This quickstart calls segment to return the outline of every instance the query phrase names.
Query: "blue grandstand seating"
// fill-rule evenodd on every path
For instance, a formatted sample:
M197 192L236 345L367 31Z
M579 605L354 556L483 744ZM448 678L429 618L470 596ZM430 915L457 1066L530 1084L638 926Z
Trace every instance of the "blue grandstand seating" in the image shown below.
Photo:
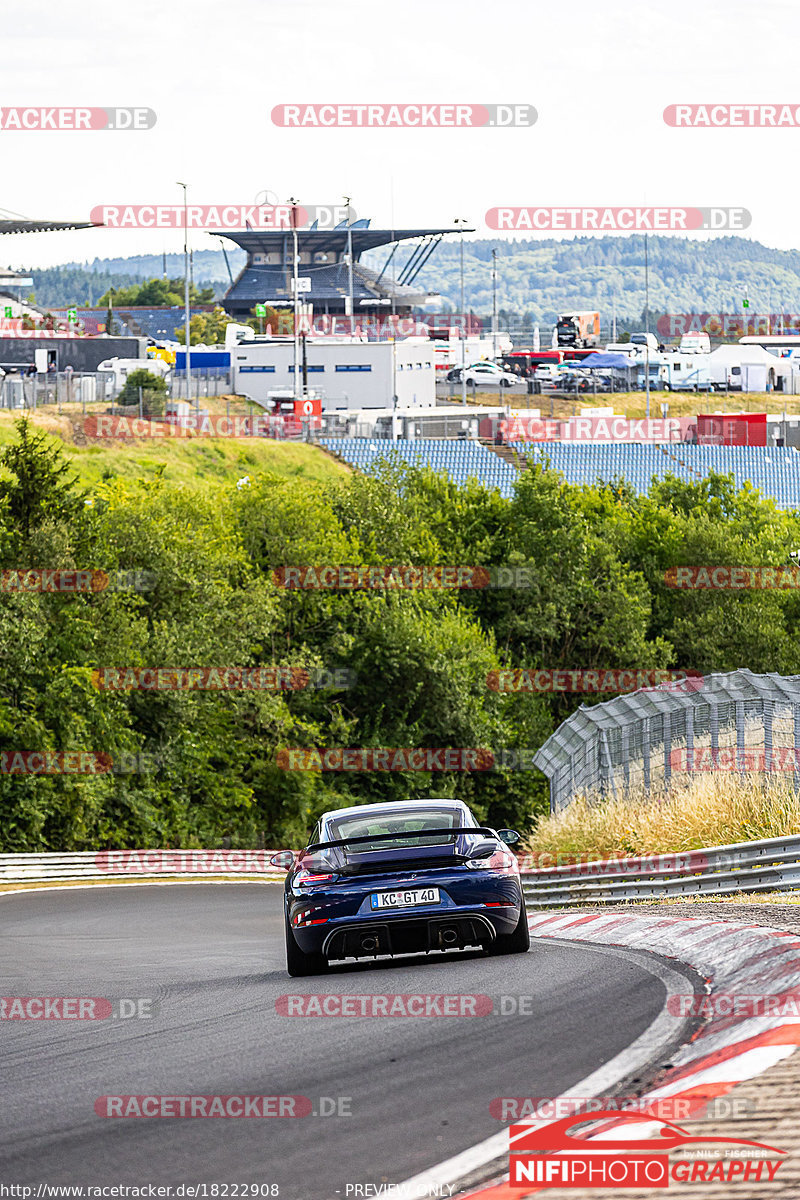
M800 508L800 453L791 448L738 447L679 445L568 443L529 444L515 441L511 446L525 456L529 465L548 462L572 484L586 484L625 478L637 494L647 494L653 477L661 479L670 474L687 481L699 481L710 473L731 474L738 489L749 482L782 509ZM420 463L444 471L459 485L472 477L511 498L518 470L481 443L438 439L392 442L382 439L324 438L321 443L360 470L369 471L379 459L394 452L404 461Z
M638 494L647 494L654 476L659 479L671 474L685 481L697 481L705 478L712 472L732 475L737 489L748 482L765 496L774 499L777 507L784 509L800 508L800 453L790 447L771 447L674 444L661 446L654 444L550 443L546 446L519 442L512 445L532 464L547 461L572 484L588 484L620 478L625 478Z
M472 477L490 487L497 488L504 497L510 498L519 471L478 442L437 439L400 440L393 442L384 439L322 438L321 444L339 454L346 462L363 471L368 471L382 458L395 453L402 461L429 466L438 471L445 471L454 482L462 484Z
M273 298L286 296L288 304L291 294L287 269L277 265L257 265L246 268L226 294L226 301L252 299L254 303L265 296ZM341 301L343 296L348 293L349 277L347 265L343 261L325 266L314 264L302 267L302 274L311 278L314 301L335 300ZM354 299L374 299L374 292L365 286L354 271Z

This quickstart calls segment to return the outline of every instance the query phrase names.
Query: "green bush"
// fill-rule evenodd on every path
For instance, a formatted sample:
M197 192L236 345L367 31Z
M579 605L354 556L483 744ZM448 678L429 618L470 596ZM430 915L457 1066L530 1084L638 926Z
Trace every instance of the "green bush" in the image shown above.
M164 414L167 394L167 385L164 379L160 376L143 368L135 370L128 375L126 382L118 397L118 402L121 406L134 405L138 407L141 389L142 410L143 416L160 416Z

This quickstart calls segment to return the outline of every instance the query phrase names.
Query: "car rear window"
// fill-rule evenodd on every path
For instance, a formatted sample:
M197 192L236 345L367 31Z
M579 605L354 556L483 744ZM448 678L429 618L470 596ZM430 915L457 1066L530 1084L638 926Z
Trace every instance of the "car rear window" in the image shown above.
M404 833L426 829L447 830L460 827L464 822L471 823L460 810L433 810L417 809L408 812L372 816L366 815L337 818L330 820L331 840L335 840L384 834L397 834L396 838L377 841L373 844L365 843L358 847L358 851L385 850L399 847L444 845L453 839L446 832L441 835L434 833L425 837L403 837Z

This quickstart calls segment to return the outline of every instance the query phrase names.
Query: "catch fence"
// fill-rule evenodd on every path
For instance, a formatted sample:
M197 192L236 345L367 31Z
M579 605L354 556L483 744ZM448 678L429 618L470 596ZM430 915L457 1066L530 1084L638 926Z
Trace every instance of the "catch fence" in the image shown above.
M576 796L585 796L590 803L608 797L623 797L632 792L664 789L702 773L725 771L778 775L791 781L795 790L800 790L800 676L759 675L744 669L730 673L710 675L647 688L594 705L583 705L565 720L538 751L533 762L549 779L551 812L561 812Z

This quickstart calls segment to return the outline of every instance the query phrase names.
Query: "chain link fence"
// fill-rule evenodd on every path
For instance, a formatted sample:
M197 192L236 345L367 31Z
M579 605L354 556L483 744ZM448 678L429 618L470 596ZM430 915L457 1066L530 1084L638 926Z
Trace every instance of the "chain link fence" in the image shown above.
M534 757L534 764L549 778L551 812L561 812L577 795L596 802L608 796L621 797L632 791L667 789L672 783L683 783L700 772L720 771L780 773L800 791L800 676L758 675L744 669L730 673L710 675L644 689L592 706L583 705L559 726Z
M115 377L113 372L83 372L23 373L12 371L0 377L0 409L22 410L27 409L34 410L42 406L78 403L85 405L112 399L115 394Z

